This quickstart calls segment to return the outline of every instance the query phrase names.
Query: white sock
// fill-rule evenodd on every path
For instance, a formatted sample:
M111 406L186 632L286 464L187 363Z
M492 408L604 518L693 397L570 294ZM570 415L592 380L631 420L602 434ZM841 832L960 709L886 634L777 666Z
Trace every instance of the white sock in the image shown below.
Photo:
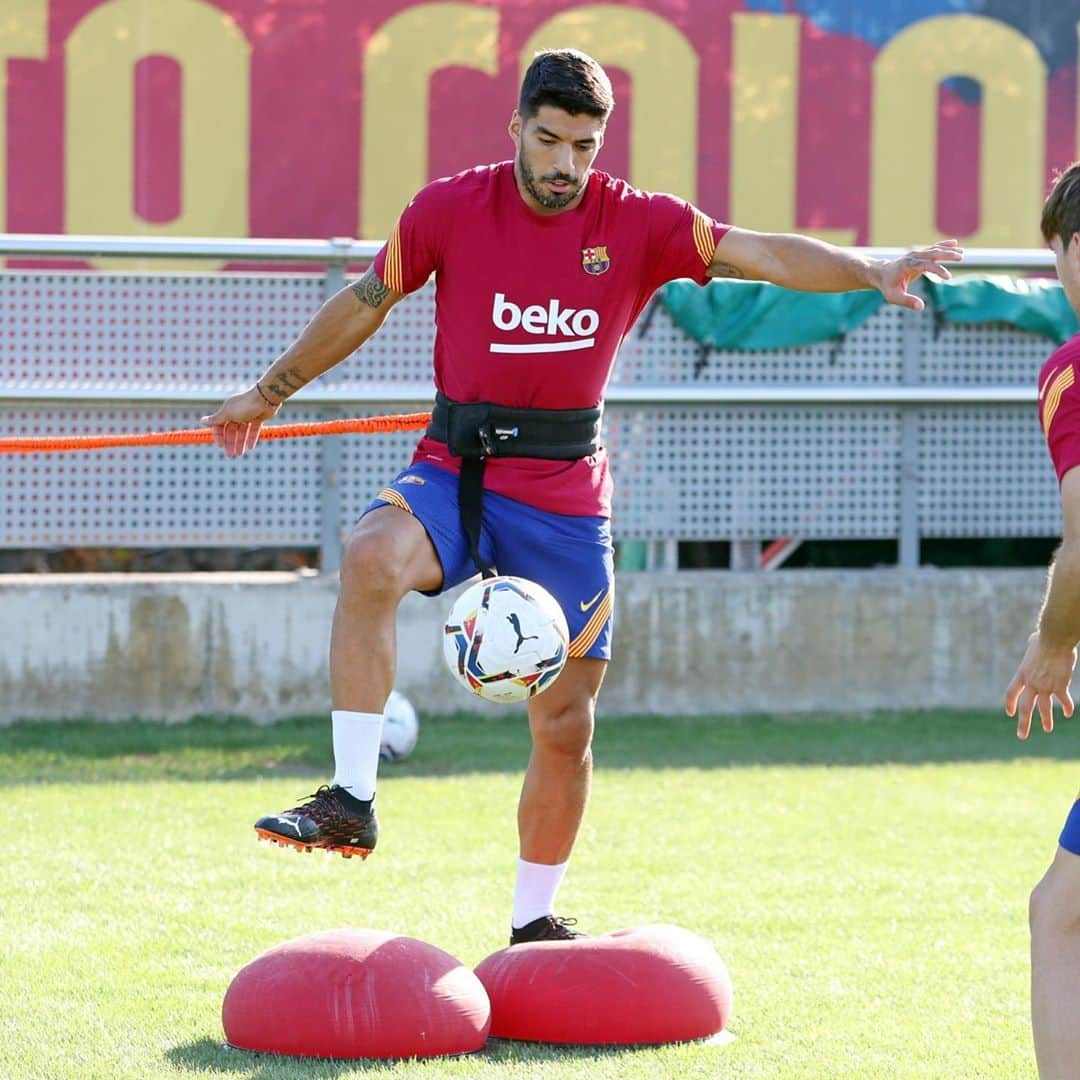
M332 710L333 747L335 766L335 773L332 783L345 789L356 799L365 801L374 798L383 720L383 715L339 710Z
M511 924L518 930L541 916L554 914L554 901L568 866L568 862L556 865L531 863L519 858Z

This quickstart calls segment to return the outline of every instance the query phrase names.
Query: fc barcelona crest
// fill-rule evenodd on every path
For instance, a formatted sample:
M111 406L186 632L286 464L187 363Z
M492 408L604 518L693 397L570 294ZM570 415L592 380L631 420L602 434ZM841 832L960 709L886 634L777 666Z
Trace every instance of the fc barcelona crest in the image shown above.
M594 275L600 275L607 271L610 265L610 260L606 246L597 246L582 249L582 265L585 272Z

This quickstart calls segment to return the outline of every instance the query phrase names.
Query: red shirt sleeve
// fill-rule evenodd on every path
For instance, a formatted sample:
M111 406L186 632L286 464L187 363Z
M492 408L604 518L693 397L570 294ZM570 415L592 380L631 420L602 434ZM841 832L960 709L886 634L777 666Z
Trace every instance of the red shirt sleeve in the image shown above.
M440 268L442 259L442 241L446 234L444 210L440 196L443 182L437 181L421 189L401 214L386 243L376 256L373 265L375 272L388 287L398 293L407 294L419 288Z
M712 260L716 245L729 228L709 217L690 203L670 194L653 194L649 196L650 206L648 248L654 288L676 278L689 278L704 286L709 279L706 271Z
M1040 421L1059 482L1070 469L1080 465L1080 390L1077 386L1074 364L1070 361L1062 365L1048 364L1039 392L1039 407Z

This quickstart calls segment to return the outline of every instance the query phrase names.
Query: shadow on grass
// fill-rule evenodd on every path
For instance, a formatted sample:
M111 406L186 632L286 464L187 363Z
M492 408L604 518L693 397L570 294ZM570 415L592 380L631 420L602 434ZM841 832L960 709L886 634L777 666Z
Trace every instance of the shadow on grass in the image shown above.
M1074 759L1080 756L1080 722L1062 721L1051 737L1037 730L1025 744L1015 738L1013 723L1000 714L988 712L906 712L860 716L658 717L601 717L593 750L597 769L714 769L792 765L844 766L1024 760L1034 758ZM314 785L327 781L333 772L329 720L323 717L303 717L263 727L243 720L207 718L176 726L147 722L20 722L0 729L0 784L113 780L180 780L219 781L294 777ZM521 773L529 755L529 735L521 715L484 718L456 714L423 718L419 746L407 761L383 766L382 777L427 777L496 772Z
M525 1043L493 1038L478 1053L439 1058L417 1059L343 1059L292 1057L239 1049L209 1038L203 1038L171 1048L164 1055L174 1066L209 1075L217 1074L250 1078L254 1080L286 1080L293 1077L312 1078L330 1078L357 1072L377 1074L390 1071L400 1061L458 1061L492 1067L517 1063L568 1062L576 1060L594 1060L623 1057L655 1049L651 1046L614 1046L610 1047L560 1046L537 1043Z

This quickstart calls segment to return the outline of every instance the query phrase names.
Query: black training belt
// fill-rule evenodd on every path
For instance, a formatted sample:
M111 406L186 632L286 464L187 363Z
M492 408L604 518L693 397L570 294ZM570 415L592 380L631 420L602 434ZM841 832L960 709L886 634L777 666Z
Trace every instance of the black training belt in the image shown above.
M426 436L446 444L451 454L462 459L459 487L460 518L474 562L485 578L495 576L495 567L481 560L479 549L482 523L483 475L488 457L524 457L554 460L576 460L598 452L603 407L573 410L516 409L485 402L458 403L438 392Z

